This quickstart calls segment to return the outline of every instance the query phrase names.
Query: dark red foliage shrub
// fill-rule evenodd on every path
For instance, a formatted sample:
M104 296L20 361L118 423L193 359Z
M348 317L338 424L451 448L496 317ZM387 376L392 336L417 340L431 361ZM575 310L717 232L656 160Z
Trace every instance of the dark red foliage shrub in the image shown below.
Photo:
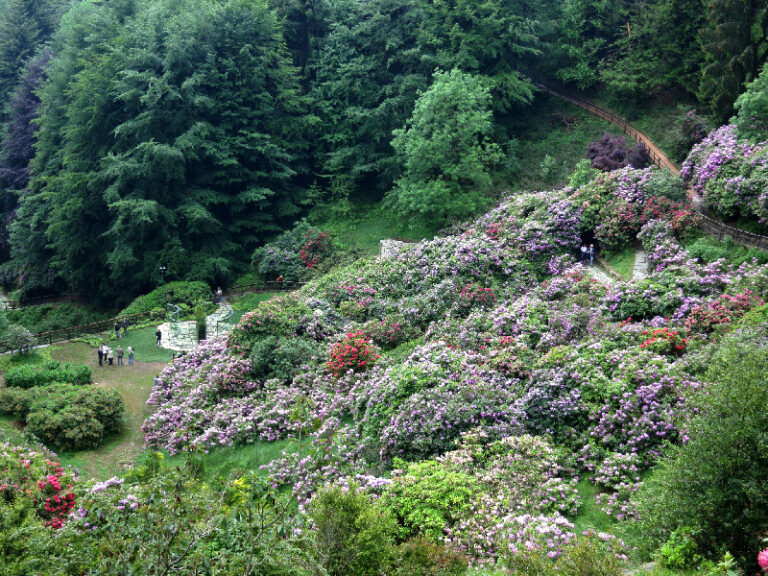
M633 149L628 149L624 136L615 136L606 132L601 139L590 144L587 151L587 157L591 162L592 167L607 172L631 165L634 168L642 168L650 164L650 158L644 144L639 144Z

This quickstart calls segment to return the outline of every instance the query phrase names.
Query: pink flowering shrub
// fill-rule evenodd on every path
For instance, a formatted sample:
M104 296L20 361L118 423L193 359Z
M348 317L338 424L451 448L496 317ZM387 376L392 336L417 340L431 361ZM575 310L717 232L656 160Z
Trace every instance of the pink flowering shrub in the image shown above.
M28 510L35 519L54 529L61 529L67 521L69 513L76 505L76 498L74 490L78 477L71 469L66 469L44 454L0 443L0 506L14 506L19 510L23 508Z
M720 326L726 325L742 317L751 309L764 304L764 300L747 289L744 293L731 295L723 294L713 301L705 302L694 307L685 321L686 328L697 333L705 334L711 332Z

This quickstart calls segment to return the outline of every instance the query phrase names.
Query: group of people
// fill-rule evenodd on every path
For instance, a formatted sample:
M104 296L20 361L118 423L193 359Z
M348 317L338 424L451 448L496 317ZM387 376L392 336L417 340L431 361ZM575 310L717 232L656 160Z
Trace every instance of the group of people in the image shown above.
M99 366L107 365L114 365L114 359L117 358L117 365L119 366L123 365L124 356L127 354L129 366L134 365L134 349L129 345L125 351L119 344L115 350L105 344L99 346L97 351Z
M588 259L591 267L594 263L595 249L593 244L589 244L589 246L583 244L580 249L581 257L582 262Z
M116 339L121 339L121 327L123 334L127 334L128 326L128 322L127 318L123 318L122 323L115 319L114 330Z

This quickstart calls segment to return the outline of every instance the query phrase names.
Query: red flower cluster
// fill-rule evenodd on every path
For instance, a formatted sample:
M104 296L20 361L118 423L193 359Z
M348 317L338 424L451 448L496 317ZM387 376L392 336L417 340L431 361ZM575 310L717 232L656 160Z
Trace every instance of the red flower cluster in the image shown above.
M492 288L487 288L481 287L474 283L469 283L460 291L460 300L466 305L471 307L476 304L492 304L496 302L496 297Z
M682 355L685 351L687 343L687 339L682 337L679 332L671 330L668 328L661 328L650 331L644 331L641 333L645 336L651 335L648 339L640 345L640 348L645 348L653 351L659 354L667 354Z
M330 249L330 236L323 232L307 232L305 236L305 242L300 251L300 256L304 264L309 268L313 268L318 265L320 256Z
M753 307L763 305L764 300L747 289L744 293L732 295L724 294L720 296L713 302L702 304L693 308L685 323L687 329L698 332L708 332L713 330L716 326L729 323L741 317Z
M334 377L338 378L350 370L357 371L362 371L373 364L381 356L375 352L370 340L362 330L356 332L348 333L345 339L341 342L334 344L330 352L330 360L327 364L327 369Z
M497 239L499 235L501 228L501 224L496 222L491 222L488 226L485 231L486 235L492 239Z
M49 460L41 461L39 454L33 454L36 459L34 470L31 466L32 462L23 453L13 469L6 471L16 477L17 481L0 484L0 495L5 501L10 502L20 498L30 503L34 508L38 516L45 521L45 525L58 530L65 524L68 514L75 507L75 495L71 490L73 485L69 484L62 488L62 479L65 473L59 463ZM43 479L35 480L34 476L43 472Z

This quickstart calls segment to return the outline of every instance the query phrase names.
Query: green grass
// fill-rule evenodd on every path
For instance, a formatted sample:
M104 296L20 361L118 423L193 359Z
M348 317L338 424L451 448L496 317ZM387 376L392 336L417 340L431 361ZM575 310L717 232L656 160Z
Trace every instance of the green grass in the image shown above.
M50 351L46 348L34 350L21 355L17 354L8 354L0 356L0 372L5 372L11 368L24 365L33 365L41 363L50 358Z
M128 468L143 449L144 435L141 428L147 412L146 402L150 394L154 378L164 366L166 362L138 362L133 366L99 366L95 349L87 344L81 342L55 346L28 354L26 358L17 360L16 364L40 362L48 357L64 362L81 363L91 366L94 386L113 389L119 392L126 406L126 418L124 432L118 436L108 439L106 443L94 450L57 454L62 464L76 466L85 478L106 478L120 474ZM24 438L17 423L8 417L0 417L0 439L24 444ZM147 338L137 329L134 333L134 344ZM6 362L3 370L10 366L10 362ZM129 339L121 341L125 347ZM164 351L169 359L171 353Z
M235 296L229 299L229 301L235 311L242 312L247 312L256 308L260 302L266 301L280 294L280 292L268 292L264 293L258 293L246 294Z
M710 235L702 235L694 240L687 242L685 247L693 257L699 258L705 262L710 263L722 258L731 264L738 266L745 262L750 262L754 257L760 263L768 263L768 252L754 248L747 248L735 243L730 239L725 241L721 241Z
M605 255L605 259L609 266L620 275L623 280L628 281L632 279L635 260L635 250L632 246L621 252L615 253L609 253Z
M157 346L155 333L158 325L153 325L145 328L129 329L126 335L122 335L121 340L115 340L112 333L112 337L108 344L115 350L118 344L125 350L130 346L134 347L136 361L147 362L168 362L172 359L173 351ZM96 356L96 350L93 348L93 355ZM127 363L127 355L124 361Z
M598 488L591 484L589 478L584 478L578 483L577 488L581 498L581 506L578 515L574 518L568 518L574 523L575 527L574 531L578 534L589 528L593 528L599 531L611 532L611 527L617 523L601 510L595 499L599 492Z
M353 206L345 206L344 214L317 213L311 219L312 223L330 234L334 239L351 248L362 248L366 253L374 255L379 254L379 242L383 239L397 239L405 241L417 241L434 236L436 229L425 225L417 225L411 228L402 220L394 217L385 211L380 204L360 204Z
M593 116L561 99L542 93L525 112L508 124L510 134L519 140L518 153L520 169L515 176L515 181L510 185L510 190L548 190L557 185L566 183L576 164L586 157L587 145L603 136L605 132L619 133L619 129L606 121ZM552 156L560 171L551 177L545 178L542 174L540 164L548 154Z
M297 440L282 440L273 442L262 442L229 448L218 448L208 453L200 455L203 466L203 476L210 481L218 479L226 479L233 475L255 471L259 471L260 466L267 464L273 460L281 457L283 451L289 452L295 452L301 448ZM186 455L180 454L166 459L169 465L183 465L186 459ZM311 442L307 439L302 442L301 451L305 452Z

